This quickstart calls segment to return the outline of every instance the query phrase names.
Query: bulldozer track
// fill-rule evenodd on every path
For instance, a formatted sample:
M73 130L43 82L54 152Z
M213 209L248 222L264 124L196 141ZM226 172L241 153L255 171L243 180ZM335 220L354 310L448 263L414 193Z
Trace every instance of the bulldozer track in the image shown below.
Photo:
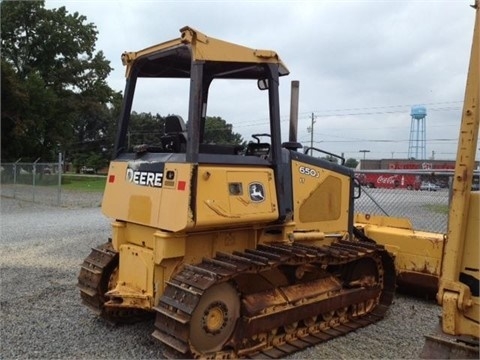
M173 358L278 358L316 344L341 336L382 319L393 298L395 283L393 259L382 246L361 242L339 241L327 246L318 246L279 243L264 245L231 254L219 253L213 258L207 258L195 265L187 265L168 281L159 303L154 309L156 313L155 330L152 335L166 346L165 356ZM290 274L284 268L297 270L292 273L301 279L304 271L318 270L323 276L314 276L304 281L289 280L288 286L276 286L262 291L244 292L255 282L268 277L269 273L282 268L283 273ZM372 272L376 279L372 281Z
M128 308L112 305L105 305L109 298L104 294L115 286L118 267L119 256L112 246L111 242L108 242L92 249L91 253L85 259L82 265L79 273L77 286L80 290L82 303L91 309L96 315L100 316L111 323L130 323L143 320L152 316L152 313L137 309Z

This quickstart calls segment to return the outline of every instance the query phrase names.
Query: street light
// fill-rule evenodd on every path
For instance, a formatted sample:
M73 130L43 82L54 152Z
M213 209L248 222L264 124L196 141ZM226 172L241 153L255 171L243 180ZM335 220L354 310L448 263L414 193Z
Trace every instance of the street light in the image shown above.
M363 153L363 159L365 160L366 157L366 153L368 153L371 151L369 150L359 150L359 152Z

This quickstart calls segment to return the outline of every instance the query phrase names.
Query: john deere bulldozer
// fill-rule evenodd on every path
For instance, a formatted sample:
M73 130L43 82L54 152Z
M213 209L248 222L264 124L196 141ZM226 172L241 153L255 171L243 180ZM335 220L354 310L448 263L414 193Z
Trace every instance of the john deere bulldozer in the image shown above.
M127 322L152 313L156 318L153 336L165 345L166 356L213 358L260 357L276 358L347 333L381 319L392 301L395 284L394 262L389 253L355 228L353 202L358 191L352 170L312 155L316 148L301 149L301 145L294 141L282 143L279 95L280 78L290 73L275 51L252 49L213 38L189 27L183 27L179 38L135 52L126 52L122 56L127 78L114 152L109 171L101 211L112 220L112 237L108 242L93 249L82 265L78 280L83 302L108 321ZM130 127L135 112L131 109L136 100L148 100L166 114L170 111L162 95L137 91L137 83L151 80L166 81L169 96L177 90L176 80L187 86L184 114L166 116L158 142L136 142ZM249 117L250 122L265 118L268 133L253 134L255 140L244 146L205 141L205 126L209 105L216 97L223 99L216 106L228 106L233 113ZM254 94L246 103L225 96L229 88L237 85ZM249 108L261 103L261 113L256 113ZM216 90L221 83L223 91Z

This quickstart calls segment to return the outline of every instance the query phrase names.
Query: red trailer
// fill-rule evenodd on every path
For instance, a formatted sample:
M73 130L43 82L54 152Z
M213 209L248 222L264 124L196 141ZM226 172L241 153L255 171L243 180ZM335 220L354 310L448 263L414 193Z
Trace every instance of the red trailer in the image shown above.
M361 185L371 188L388 188L392 189L399 188L403 188L411 190L419 190L421 184L421 180L419 175L407 174L393 174L390 172L386 173L376 172L375 173L369 172L356 172L355 176Z

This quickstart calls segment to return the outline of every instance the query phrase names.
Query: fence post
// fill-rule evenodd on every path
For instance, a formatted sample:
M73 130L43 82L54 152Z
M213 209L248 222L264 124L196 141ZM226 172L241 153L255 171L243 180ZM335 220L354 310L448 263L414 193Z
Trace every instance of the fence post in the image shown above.
M37 163L40 159L41 158L37 158L33 164L32 174L33 176L33 182L32 180L33 188L32 197L33 197L32 201L35 202L35 193L36 175L36 167Z
M63 170L62 165L62 154L60 151L58 154L58 180L57 199L57 206L60 206L61 202L61 193L62 175Z
M13 197L15 200L16 196L16 187L17 185L16 183L17 179L16 181L17 169L17 163L22 159L20 158L13 164L14 178L14 192Z

